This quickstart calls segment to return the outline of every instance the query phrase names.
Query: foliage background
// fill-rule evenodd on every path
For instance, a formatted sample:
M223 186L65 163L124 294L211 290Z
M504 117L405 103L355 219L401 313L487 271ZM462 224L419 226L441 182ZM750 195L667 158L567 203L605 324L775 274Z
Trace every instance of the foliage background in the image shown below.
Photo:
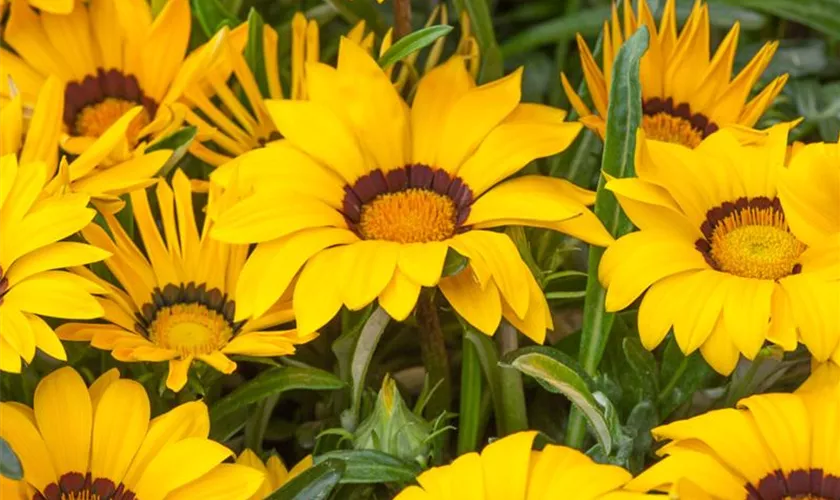
M440 318L450 365L451 402L448 414L441 415L440 391L433 391L429 404L415 320L389 325L372 357L364 384L360 419L378 428L413 422L421 429L416 442L401 443L395 448L342 431L343 413L352 405L350 366L355 343L372 308L356 313L344 312L292 358L273 360L237 358L240 368L235 375L220 377L211 369L192 372L187 388L177 395L165 389L163 366L118 363L109 354L83 345L68 345L69 360L89 381L113 366L147 386L156 415L181 401L204 397L211 409L212 435L238 451L247 446L265 454L276 451L291 465L307 454L332 452L346 470L342 484L333 498L388 498L422 466L446 463L458 453L477 448L488 439L526 427L541 430L546 440L564 442L571 411L570 399L509 368L497 365L498 357L511 364L528 351L505 355L528 341L500 331L493 340L463 327L451 311L444 310ZM730 379L717 376L697 354L684 358L671 337L653 354L643 349L635 332L635 310L617 315L599 370L578 378L595 398L616 442L611 452L595 447L589 452L602 460L619 463L636 472L653 457L649 428L675 418L693 415L711 408L729 406L747 394L795 387L809 371L805 353L784 356L768 348L753 363L743 362ZM710 0L713 48L736 21L742 24L735 65L737 72L767 40L780 39L781 45L758 87L785 71L792 76L782 94L757 128L803 116L792 139L806 141L835 141L840 133L840 0ZM593 48L611 8L608 0L458 0L446 3L455 31L448 36L446 53L451 53L458 39L457 12L467 11L482 53L482 81L525 65L523 100L570 108L560 84L559 73L563 70L574 85L582 80L574 34L580 33ZM380 39L393 23L391 0L380 6L373 0L193 0L192 49L205 42L220 26L244 23L252 9L280 33L280 67L288 83L291 16L299 10L321 25L321 60L334 61L340 37L361 19ZM587 251L579 243L546 231L517 229L508 231L545 290L554 313L555 330L546 342L568 357L559 360L570 367L577 364L586 285ZM524 169L566 178L594 190L601 165L602 143L593 133L585 130L567 152L535 163ZM59 364L41 355L21 376L4 374L0 378L1 399L31 403L36 382ZM404 414L396 424L389 408L374 411L377 391L388 374L392 375L404 400L423 414L428 426ZM212 168L187 154L178 165L192 177L205 178ZM416 0L412 2L414 29L420 28L438 1ZM461 381L463 357L482 366L480 378ZM340 455L352 447L366 447L404 455L394 460L380 454ZM472 408L471 428L458 430L458 411ZM677 0L679 22L687 17L693 1ZM120 216L128 231L133 228L129 206ZM500 404L501 396L524 399L507 406ZM661 12L663 1L650 2L653 13ZM416 455L418 442L433 446ZM590 435L583 443L588 448L596 443ZM462 395L460 386L479 389ZM165 1L151 0L157 10Z

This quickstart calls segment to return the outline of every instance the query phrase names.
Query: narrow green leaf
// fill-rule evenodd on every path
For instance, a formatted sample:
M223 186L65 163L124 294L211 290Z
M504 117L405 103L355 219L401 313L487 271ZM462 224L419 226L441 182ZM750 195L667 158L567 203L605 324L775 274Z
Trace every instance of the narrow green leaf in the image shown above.
M322 454L315 459L317 464L325 460L337 460L344 463L345 469L340 481L343 484L368 484L397 482L402 483L412 481L421 470L418 464L405 461L391 455L375 450L339 450Z
M795 21L815 29L835 38L840 38L840 0L810 0L806 1L798 0L716 0L743 8L747 8L777 16L784 19Z
M304 471L270 495L266 500L326 500L338 484L345 469L345 463L340 460L332 459L323 461Z
M162 167L159 176L167 176L174 168L187 152L190 146L197 134L197 127L193 126L187 126L162 139L158 142L150 146L146 151L146 153L161 150L172 150L172 154Z
M349 24L353 25L361 20L365 21L367 28L373 31L379 36L383 36L389 27L379 10L375 0L326 0Z
M551 392L562 394L568 398L575 406L581 410L589 422L599 442L608 455L613 445L613 432L611 428L617 424L610 425L606 415L586 380L586 376L573 360L558 350L543 346L521 348L503 357L502 363L510 365L525 374L534 378L545 388Z
M585 298L586 292L584 291L559 291L555 292L550 292L546 293L546 299L553 300L551 299L558 300L562 299L567 300Z
M232 28L241 23L236 14L227 9L219 0L192 0L193 11L202 29L208 38L212 38L224 25Z
M502 393L498 351L496 345L490 337L474 329L473 327L462 321L467 340L475 347L492 399L496 424L496 428L498 435L504 435L505 424L504 421L504 411Z
M21 463L19 459L6 440L0 437L0 475L17 482L23 478L23 471Z
M269 95L267 75L265 65L264 49L263 45L264 21L258 12L252 7L249 13L247 21L248 25L248 38L244 53L245 59L256 81L262 95L265 96Z
M634 158L636 143L636 133L641 121L642 113L641 104L642 96L639 75L640 61L648 46L649 36L647 27L641 27L619 49L613 68L607 119L607 127L602 164L602 172L619 178L635 176ZM590 374L594 374L603 355L615 315L605 311L606 291L598 280L598 269L604 249L592 247L589 252L588 273L579 359L585 371ZM618 237L632 230L632 225L622 211L614 195L605 189L605 179L602 174L598 184L594 212L613 236ZM583 423L579 414L573 412L567 436L567 445L580 448L584 441Z
M322 370L311 368L284 366L265 370L253 379L241 385L231 393L218 401L211 407L210 412L211 422L216 422L245 405L249 405L269 396L295 389L322 390L335 390L344 387L344 383L332 374Z
M353 432L358 424L362 393L369 365L379 341L390 319L389 315L381 307L377 306L363 327L361 333L354 350L351 366L351 374L353 383L352 390L352 407L341 415L342 424L344 428Z
M379 58L378 62L381 67L386 68L431 44L436 40L448 34L453 28L447 25L435 25L415 31L399 40L395 43Z

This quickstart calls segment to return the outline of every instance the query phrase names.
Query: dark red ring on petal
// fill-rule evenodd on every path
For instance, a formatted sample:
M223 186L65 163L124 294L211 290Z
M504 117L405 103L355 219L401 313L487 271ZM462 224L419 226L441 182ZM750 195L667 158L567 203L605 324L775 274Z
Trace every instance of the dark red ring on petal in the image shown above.
M107 98L115 98L143 105L151 119L155 115L158 105L153 99L145 95L139 85L137 78L133 75L126 75L115 69L106 70L99 68L96 76L89 75L80 81L69 82L65 87L63 121L70 129L75 131L78 113L89 106L101 103Z
M830 500L840 500L840 477L824 473L823 469L813 469L807 470L801 469L793 471L786 475L782 470L776 470L762 478L757 486L750 484L745 485L748 500L782 500L792 498L806 498Z
M701 134L702 138L705 138L718 130L718 126L702 113L692 113L688 103L682 103L675 106L672 96L665 99L655 97L643 101L642 109L645 115L652 116L662 112L672 116L683 119L689 122L692 128Z
M379 168L359 178L353 185L344 187L345 194L342 204L342 210L348 225L353 230L358 234L357 226L360 221L362 208L366 204L382 194L402 192L408 189L422 189L431 191L450 198L456 208L456 231L460 232L464 223L468 217L473 200L473 192L460 177L454 176L443 170L434 168L424 164L411 164L384 174Z

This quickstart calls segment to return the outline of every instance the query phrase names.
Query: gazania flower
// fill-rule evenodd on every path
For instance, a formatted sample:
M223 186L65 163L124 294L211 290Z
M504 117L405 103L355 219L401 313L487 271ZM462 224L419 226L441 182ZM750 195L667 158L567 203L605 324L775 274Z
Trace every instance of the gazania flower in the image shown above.
M26 120L21 94L3 105L0 118L4 133L0 139L0 154L17 154L21 164L42 160L47 166L47 192L52 193L68 191L88 194L99 209L113 213L121 209L124 203L118 196L136 189L141 189L154 183L151 177L159 171L171 154L171 150L161 150L134 157L115 164L109 157L125 145L124 135L132 120L132 113L127 114L115 122L111 128L80 155L68 163L66 157L61 159L61 172L55 175L58 166L59 140L62 133L62 118L64 95L63 86L55 76L49 76L41 87L30 119Z
M87 207L88 197L82 194L69 194L61 196L44 196L42 189L47 177L45 164L36 162L19 167L15 155L5 155L0 160L0 260L0 370L19 373L21 369L21 358L28 363L32 361L37 348L55 359L66 360L65 351L52 329L40 316L70 319L91 319L103 316L103 309L90 293L105 292L94 283L61 269L102 260L108 256L109 252L81 243L59 241L82 229L94 218L95 211Z
M154 20L147 2L143 0L109 1L99 0L77 6L70 15L59 15L33 11L24 0L13 0L4 39L18 54L2 50L3 67L0 89L3 96L11 96L12 90L7 82L7 74L21 94L24 103L33 103L50 75L58 78L61 90L50 98L50 108L61 111L62 148L74 156L93 150L100 161L77 159L70 171L71 180L87 177L103 191L112 183L125 182L125 174L133 169L120 164L143 153L152 142L169 134L180 126L185 110L175 104L185 86L207 66L214 56L213 50L206 50L184 63L191 20L188 0L170 0Z
M0 402L0 436L7 441L21 461L24 473L23 481L33 494L27 496L15 495L8 498L65 499L191 499L217 495L224 490L227 499L247 499L259 488L264 476L250 467L220 463L234 454L224 446L208 439L209 417L206 405L201 402L185 403L151 420L149 399L142 385L136 381L121 379L116 369L109 371L87 388L81 376L71 367L63 367L44 377L35 390L33 409L17 403Z
M265 88L260 85L244 59L243 51L248 41L248 25L244 24L233 30L224 42L213 71L209 71L185 91L182 100L190 106L186 119L189 123L198 127L198 140L191 145L191 153L210 164L218 166L229 162L239 155L281 138L270 116L263 99L281 99L304 100L308 98L306 78L306 65L311 62L318 62L320 57L319 27L316 21L306 19L302 13L296 13L291 24L291 52L290 87L286 92L282 87L278 62L278 33L268 25L264 26L262 45L264 50ZM469 34L469 24L464 16L465 23L458 53L473 53L470 66L477 72L478 64L477 45ZM373 53L374 33L365 34L365 23L361 20L346 36ZM426 72L438 62L444 41L442 37L432 48L425 67ZM445 6L439 6L432 12L427 25L434 24L439 14L442 25L448 22ZM395 83L398 90L406 85L410 72L407 66L400 70ZM384 53L391 45L391 30L382 41L380 53ZM248 104L244 106L231 89L241 87ZM416 52L403 61L412 65L418 56ZM393 67L385 70L390 78ZM228 166L234 168L235 161Z
M776 126L762 146L742 146L730 131L719 131L693 150L657 141L645 141L643 132L639 134L636 167L639 178L611 180L606 186L616 194L624 210L640 231L624 236L607 249L599 269L600 280L608 289L605 305L610 312L626 308L647 289L639 309L638 322L642 342L649 350L660 343L672 325L680 349L687 354L699 348L706 360L721 374L731 373L741 353L752 360L767 339L791 351L800 339L819 362L828 359L838 346L837 309L840 294L840 169L819 163L804 153L793 158L798 164L785 168L786 128Z
M634 16L629 0L624 0L623 30L614 5L611 22L605 23L603 33L603 71L599 67L582 37L577 38L585 80L595 107L594 113L586 106L562 74L562 83L565 91L584 124L604 137L613 62L620 46L641 26L646 26L650 35L649 46L641 61L640 78L642 87L643 111L642 127L649 138L694 147L710 134L723 127L734 127L747 134L782 89L787 79L787 74L777 77L752 99L748 101L751 90L772 58L779 42L767 42L739 74L730 80L741 25L736 23L711 58L709 52L710 34L708 5L697 1L684 27L678 35L674 0L666 1L660 26L658 31L646 0L639 0L638 19Z
M417 479L419 486L410 486L397 495L396 500L441 500L445 499L504 500L520 499L541 500L564 498L573 498L582 500L620 498L624 499L643 498L647 495L619 491L632 477L630 473L618 466L598 464L579 451L565 446L548 445L541 451L532 451L532 443L537 433L529 431L516 433L489 444L481 453L470 453L460 456L452 464L433 468L422 473Z
M88 341L95 347L112 351L113 356L122 361L169 362L169 372L166 385L177 392L185 385L190 364L197 359L224 373L232 373L237 365L226 355L279 356L293 353L295 344L306 342L315 336L299 336L295 330L267 330L276 325L294 319L289 306L277 304L264 315L246 322L234 321L237 304L236 285L248 248L242 245L231 245L210 240L207 235L212 226L209 217L200 233L195 222L189 180L181 171L176 171L173 182L174 191L161 179L156 190L163 228L163 236L159 231L144 191L133 191L131 197L136 224L144 244L145 254L134 244L113 215L104 216L113 239L99 226L91 224L82 232L87 241L114 254L105 262L123 289L111 285L84 269L76 269L82 275L96 281L110 293L100 301L105 310L105 324L68 323L59 327L58 334L62 339ZM230 204L229 199L215 191L210 194L208 210L216 210L216 204Z
M264 480L258 491L251 497L251 500L261 500L265 498L302 472L313 466L313 459L311 455L307 456L295 465L291 470L287 469L282 460L276 455L272 455L264 463L251 449L246 449L236 458L236 463L248 466L258 470L265 476Z
M666 490L680 481L692 485L693 495L679 498L732 500L751 499L780 500L797 498L808 499L835 499L840 497L840 433L836 432L840 415L840 385L791 394L763 394L740 400L738 408L712 411L693 418L659 427L652 431L656 439L671 440L659 450L665 457L631 482L627 488L639 491Z
M376 300L394 319L403 320L411 313L421 288L438 286L459 314L482 331L492 334L503 316L540 343L550 322L545 298L511 240L505 234L486 230L510 224L531 225L561 230L602 246L612 239L585 204L593 203L593 194L563 180L531 175L503 181L530 161L565 149L579 131L577 124L564 123L565 112L543 106L519 103L521 71L495 82L476 88L459 56L430 72L419 84L413 107L409 110L377 63L358 45L342 39L337 69L318 63L307 66L309 101L272 100L266 104L278 130L287 139L240 157L240 179L255 179L255 193L219 215L212 237L234 244L258 243L238 282L237 320L260 314L276 301L300 270L293 301L299 331L313 332L329 321L343 304L355 311ZM469 259L469 268L454 276L440 277L450 247Z

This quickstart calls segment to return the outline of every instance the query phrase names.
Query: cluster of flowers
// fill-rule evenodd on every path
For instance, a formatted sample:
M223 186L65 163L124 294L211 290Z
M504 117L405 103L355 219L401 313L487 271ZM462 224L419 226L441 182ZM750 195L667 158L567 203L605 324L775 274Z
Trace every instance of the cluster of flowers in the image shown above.
M607 249L599 268L609 312L627 308L643 294L637 319L643 346L653 350L671 329L684 354L698 350L717 372L730 374L741 355L752 360L767 341L792 351L801 343L813 354L816 375L796 393L753 396L738 405L654 429L666 457L635 479L620 467L596 464L577 450L551 445L532 453L533 432L515 434L422 475L398 499L630 498L656 489L689 498L840 498L840 317L840 145L827 143L787 146L788 123L761 132L752 128L787 80L780 76L748 101L750 92L777 47L768 43L734 79L731 72L739 32L737 24L710 58L708 8L699 2L678 34L673 1L668 1L658 30L644 0L636 18L630 6L604 26L603 72L581 39L580 52L594 113L562 78L581 123L567 122L564 110L520 102L521 70L483 86L475 83L475 43L465 37L448 60L428 65L408 104L401 95L407 77L379 67L363 26L342 38L336 66L318 62L318 25L299 16L293 21L291 89L282 89L274 29L264 27L266 89L257 82L243 56L247 29L222 30L209 43L187 54L191 16L188 0L169 0L155 17L144 0L40 1L11 0L1 50L2 125L0 144L0 371L17 372L40 351L58 360L68 359L60 340L87 342L125 362L168 362L167 388L182 390L194 359L227 374L237 370L229 355L284 356L311 339L344 307L356 311L376 301L397 322L411 315L423 287L437 287L457 314L482 332L492 335L503 318L539 344L552 326L547 300L509 236L492 229L516 224L555 230ZM0 433L20 458L26 476L20 483L2 479L3 498L260 498L311 463L311 458L289 473L277 459L265 465L249 452L227 465L230 450L208 439L208 412L202 402L189 402L151 420L148 396L140 384L108 371L89 387L70 366L46 376L35 391L34 408L0 402ZM562 152L585 126L605 136L611 69L618 47L640 26L647 26L651 41L640 66L644 116L638 133L635 176L605 182L638 230L615 240L589 209L596 195L563 179L534 175L512 176L533 160ZM205 182L174 169L169 183L157 174L172 169L166 139L186 122L198 128L190 153L216 167ZM142 249L125 231L119 217L129 201ZM445 276L443 263L451 250L468 259L464 270ZM108 280L85 266L101 260L107 268ZM41 316L67 320L55 328ZM295 329L277 327L294 319Z

